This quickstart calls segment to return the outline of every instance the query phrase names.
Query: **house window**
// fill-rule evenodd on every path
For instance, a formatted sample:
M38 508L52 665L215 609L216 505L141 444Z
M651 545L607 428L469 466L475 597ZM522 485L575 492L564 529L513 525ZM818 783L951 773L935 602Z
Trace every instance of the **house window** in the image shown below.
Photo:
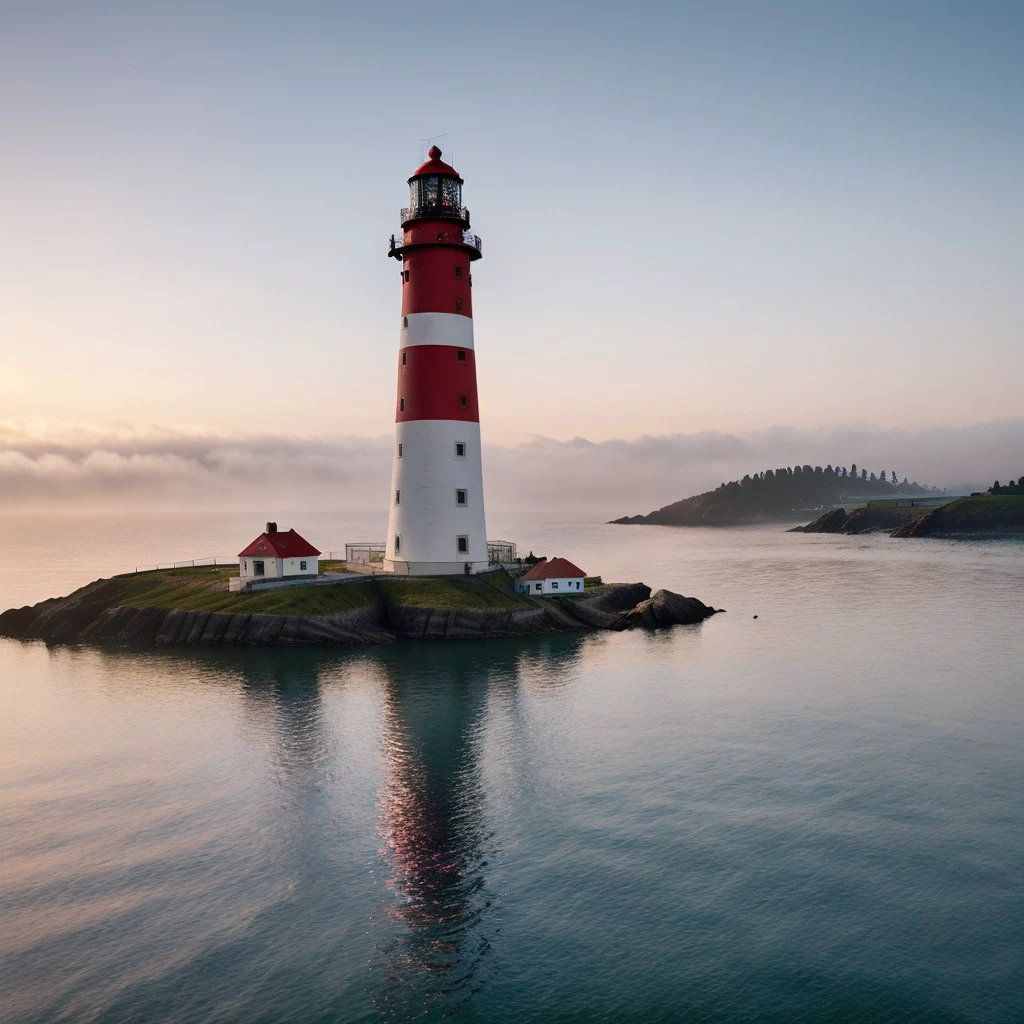
M457 539L457 549L459 554L467 554L469 550L469 540L468 536L459 536Z
M402 355L402 365L407 365L407 352L403 350Z
M244 572L248 572L248 568L247 561L243 561L243 570Z
M463 274L463 268L460 266L455 266L454 273L456 278L462 278Z
M254 567L253 572L255 576L263 576L265 573L264 561L260 560L254 560Z
M400 397L400 411L404 411L405 406L405 402L404 397Z
M408 328L408 316L403 316L403 325L402 323L403 328Z
M307 567L307 563L305 560L301 560L300 563L300 571L306 571Z
M578 591L580 589L581 585L579 581L576 581L575 586L575 587Z
M462 362L466 362L466 354L465 350L457 350L457 361Z
M460 298L455 298L455 312L461 312L463 305L463 300Z
M455 442L455 456L458 458L466 458L466 444L463 442Z
M467 505L467 491L464 489L456 489L456 501L458 506L463 506Z
M553 589L557 589L559 588L559 584L556 580L551 583L551 588Z
M401 549L401 540L400 535L395 535L394 540L394 551L396 555L400 553Z
M459 404L461 408L468 408L468 400L467 395L463 394L459 394Z
M542 583L536 583L535 586L535 591L538 592L542 592Z
M400 502L400 490L396 489L395 494L394 504L399 506Z
M397 452L398 458L403 458L403 443L399 442L397 448Z
M410 277L410 273L408 269L405 269L403 275L405 283L406 282L408 282Z

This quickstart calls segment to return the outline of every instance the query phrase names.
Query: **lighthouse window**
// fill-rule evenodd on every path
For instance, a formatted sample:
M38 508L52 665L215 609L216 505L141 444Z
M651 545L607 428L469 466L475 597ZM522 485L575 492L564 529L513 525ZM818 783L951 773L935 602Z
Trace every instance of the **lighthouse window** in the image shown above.
M455 298L455 308L456 312L462 312L463 301L461 298Z
M456 501L458 506L463 506L467 505L467 491L464 489L456 489Z
M463 268L460 266L455 266L454 273L456 278L462 278L463 274Z
M400 505L400 490L396 489L395 494L395 502L394 500L395 505Z
M408 316L404 316L403 319L403 328L408 328Z
M401 548L401 542L400 535L395 535L394 540L394 551L396 555L400 552Z
M407 352L403 351L402 354L402 365L406 365L407 363Z
M466 554L469 550L469 540L468 536L459 536L457 539L457 549L459 554Z
M464 394L459 394L459 403L460 407L464 408L468 408L468 397Z
M465 350L458 350L457 355L457 361L464 362L466 361L466 354Z
M408 269L406 269L403 274L404 282L408 282L410 278L410 273Z
M405 407L405 402L404 397L400 397L400 411L404 411Z
M463 442L455 442L455 454L457 458L466 458L466 444Z
M398 458L403 458L403 443L398 443L398 448L397 452Z
M453 207L457 208L461 206L461 187L456 179L444 178L441 181L441 193L442 205L446 207Z

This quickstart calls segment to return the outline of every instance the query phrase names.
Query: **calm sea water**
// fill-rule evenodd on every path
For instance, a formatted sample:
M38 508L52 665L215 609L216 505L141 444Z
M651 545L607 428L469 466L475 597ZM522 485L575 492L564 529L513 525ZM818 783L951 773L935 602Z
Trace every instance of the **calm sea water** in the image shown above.
M729 609L700 626L659 631L319 650L118 651L0 641L0 1018L5 1022L652 1021L739 1022L1024 1021L1024 545L787 535L774 529L720 531L510 524L491 529L612 578L666 586ZM237 551L238 522L212 517L198 521L7 520L0 606L36 600L136 562ZM327 546L331 523L308 530Z

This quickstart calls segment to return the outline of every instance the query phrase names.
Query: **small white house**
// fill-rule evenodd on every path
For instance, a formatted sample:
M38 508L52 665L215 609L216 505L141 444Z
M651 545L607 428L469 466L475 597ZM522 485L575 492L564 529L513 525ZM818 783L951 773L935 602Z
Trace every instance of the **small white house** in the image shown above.
M524 574L516 579L515 588L517 592L539 596L557 596L572 593L582 593L584 589L585 572L567 559L558 557L549 560L543 559L535 564Z
M318 560L321 553L292 529L288 531L278 531L276 522L267 522L265 531L238 555L241 581L300 576L315 576L319 573Z

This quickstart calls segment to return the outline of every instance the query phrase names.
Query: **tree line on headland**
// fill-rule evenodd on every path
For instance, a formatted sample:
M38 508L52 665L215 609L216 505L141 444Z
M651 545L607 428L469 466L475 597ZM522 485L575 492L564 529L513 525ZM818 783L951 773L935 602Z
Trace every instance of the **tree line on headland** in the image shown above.
M1001 486L1000 481L996 480L988 492L993 495L1020 496L1024 496L1024 476L1021 476L1019 480L1015 482L1011 479L1009 483Z
M786 518L829 505L880 498L911 497L940 493L939 489L910 482L905 476L901 482L895 470L883 470L877 474L853 464L849 468L807 465L769 469L721 485L714 490L678 501L644 516L628 516L612 521L619 524L695 525L736 523L764 519Z

